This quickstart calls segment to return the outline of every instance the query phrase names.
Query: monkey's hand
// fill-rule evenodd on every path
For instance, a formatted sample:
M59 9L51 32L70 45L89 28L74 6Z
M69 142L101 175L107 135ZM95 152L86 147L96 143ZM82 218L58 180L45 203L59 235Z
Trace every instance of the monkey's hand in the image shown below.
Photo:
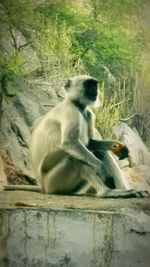
M129 150L128 149L123 143L119 142L114 142L113 146L111 147L111 151L120 158L118 159L121 160L127 157L128 157L129 153Z

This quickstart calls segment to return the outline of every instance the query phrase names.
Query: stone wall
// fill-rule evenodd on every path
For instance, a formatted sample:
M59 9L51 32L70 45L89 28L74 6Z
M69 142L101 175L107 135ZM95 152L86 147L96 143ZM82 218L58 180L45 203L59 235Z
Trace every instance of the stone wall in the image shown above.
M5 203L1 201L0 210L0 266L4 267L91 267L149 267L150 259L150 211L148 206L149 200L100 200L92 198L64 197L45 196L46 200L44 199L43 195L34 193L34 197L37 196L37 201L33 199L33 194L29 195L25 194L19 193L27 197L21 202L17 202L9 197L3 194L3 199L5 199ZM47 203L42 205L39 198ZM96 210L92 209L94 202ZM15 195L15 191L11 196ZM19 206L13 206L14 204Z

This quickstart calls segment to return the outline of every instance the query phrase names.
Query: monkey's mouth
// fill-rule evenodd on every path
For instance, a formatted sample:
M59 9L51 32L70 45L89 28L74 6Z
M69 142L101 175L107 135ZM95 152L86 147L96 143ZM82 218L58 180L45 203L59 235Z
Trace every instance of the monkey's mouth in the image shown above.
M97 97L97 94L90 94L89 97L89 99L95 101Z

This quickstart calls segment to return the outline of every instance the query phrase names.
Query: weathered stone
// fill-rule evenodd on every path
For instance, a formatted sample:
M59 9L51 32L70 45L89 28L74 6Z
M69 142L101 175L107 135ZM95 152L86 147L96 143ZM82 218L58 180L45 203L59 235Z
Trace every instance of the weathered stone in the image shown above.
M107 200L92 198L56 196L51 196L25 192L17 192L18 197L22 202L15 202L17 199L16 192L2 192L0 215L0 266L5 267L9 266L14 267L58 267L62 266L75 267L118 267L122 266L127 267L149 267L150 257L150 201L147 199L143 200L139 199L123 200ZM38 208L34 207L38 203Z
M147 190L150 194L150 166L144 165L138 165L140 166L131 167L133 168L126 167L122 170L123 172L128 185L128 189L133 188L135 188L137 190Z
M3 162L1 155L0 156L0 186L6 185L7 183L7 179L6 175L4 171L4 167Z
M126 123L122 122L119 125L113 128L113 132L117 139L123 141L128 148L130 153L130 165L131 167L139 165L150 165L150 153L146 147L144 143L140 137L136 129L131 129Z
M133 188L137 189L138 190L146 190L150 193L150 153L143 142L138 133L135 129L131 129L126 123L121 122L117 127L114 127L113 131L117 139L123 141L127 146L129 150L129 158L122 161L118 161L119 166L121 167L124 178L126 182L126 186L128 189Z
M50 109L56 105L60 100L61 102L61 97L56 95L56 88L51 87L47 82L46 84L40 80L38 85L38 80L28 88L25 84L23 80L17 79L14 83L16 90L16 95L12 97L7 97L3 99L2 109L0 149L5 156L9 159L16 165L20 167L23 171L28 172L30 169L29 155L28 151L31 133L32 128L37 121ZM58 92L63 94L63 90L60 86ZM48 85L49 85L49 94L48 91Z
M21 81L15 86L19 88L19 93L12 98L4 98L2 108L3 114L2 112L1 129L1 139L0 148L4 155L17 165L23 169L21 170L27 171L30 167L29 161L28 150L29 143L31 132L31 128L36 121L45 113L45 111L35 93L29 93L22 82L22 86L20 86Z

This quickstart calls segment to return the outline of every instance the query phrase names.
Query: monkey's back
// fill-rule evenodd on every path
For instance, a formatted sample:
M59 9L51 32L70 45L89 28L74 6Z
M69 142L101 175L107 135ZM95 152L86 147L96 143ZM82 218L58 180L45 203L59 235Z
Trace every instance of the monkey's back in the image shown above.
M74 105L72 101L66 100L58 105L44 116L40 120L35 126L33 130L31 139L30 148L31 161L33 170L36 177L40 182L42 177L41 168L44 158L49 154L52 159L56 151L60 149L59 145L63 142L62 133L62 124L64 130L65 126L67 128L72 127L72 121L77 122L79 126L79 134L78 139L86 146L88 143L90 137L91 139L91 134L89 131L89 119L86 113L84 114L80 112L76 105ZM70 117L73 119L70 121Z
M42 179L41 178L41 166L43 158L45 158L46 154L55 150L60 143L61 141L61 133L60 124L55 113L54 110L53 110L49 112L44 116L40 120L36 125L33 130L31 137L30 148L30 155L32 167L35 175L38 180ZM56 106L55 110L55 112L57 108Z

